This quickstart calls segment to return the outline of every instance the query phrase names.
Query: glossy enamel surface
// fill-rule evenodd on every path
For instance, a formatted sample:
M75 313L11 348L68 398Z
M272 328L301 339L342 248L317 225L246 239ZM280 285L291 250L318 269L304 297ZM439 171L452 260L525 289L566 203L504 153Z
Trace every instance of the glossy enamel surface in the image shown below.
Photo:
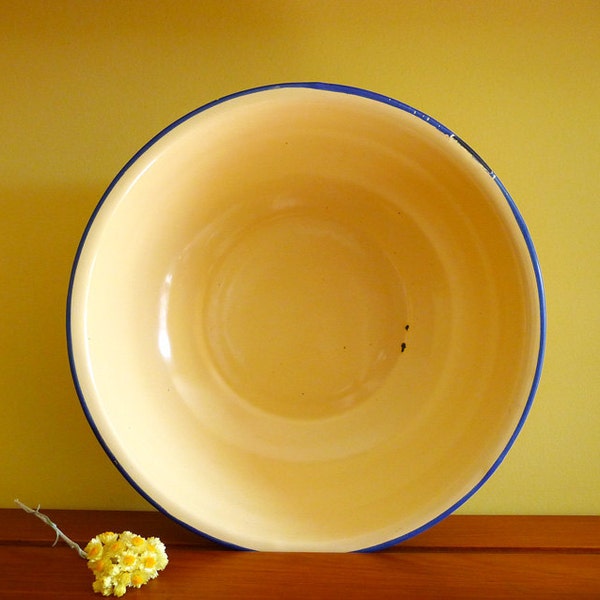
M183 118L145 147L115 179L91 220L77 255L69 297L69 344L73 374L86 413L102 444L130 482L160 509L192 529L233 545L263 550L344 551L377 547L411 535L437 521L470 496L497 467L524 421L537 384L543 352L544 325L543 290L533 247L522 220L501 184L483 163L445 128L405 106L360 90L308 84L273 87L233 96Z

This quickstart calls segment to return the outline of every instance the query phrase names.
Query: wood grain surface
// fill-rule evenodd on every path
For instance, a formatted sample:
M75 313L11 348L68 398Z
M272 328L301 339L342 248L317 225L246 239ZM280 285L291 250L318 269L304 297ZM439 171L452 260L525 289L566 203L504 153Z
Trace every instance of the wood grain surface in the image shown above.
M159 577L140 589L128 591L125 597L131 600L163 598L196 599L274 598L289 599L422 598L459 599L517 598L600 599L600 517L526 516L452 516L410 540L379 552L346 554L266 553L234 551L191 533L159 513L152 512L42 510L69 535L83 545L97 533L107 530L120 531L128 529L144 536L158 536L166 543L170 561ZM2 509L0 513L0 598L100 598L91 589L92 576L84 561L62 543L52 548L54 533L39 520L18 509Z

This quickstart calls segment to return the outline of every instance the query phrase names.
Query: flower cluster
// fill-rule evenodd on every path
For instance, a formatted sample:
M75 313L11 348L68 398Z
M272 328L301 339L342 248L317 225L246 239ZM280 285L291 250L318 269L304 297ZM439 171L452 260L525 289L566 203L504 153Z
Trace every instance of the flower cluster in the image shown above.
M129 586L138 588L152 579L158 576L158 572L166 567L168 560L164 544L157 538L153 537L146 539L129 531L118 534L110 532L102 533L90 540L84 550L88 560L88 568L94 572L95 578L93 585L94 591L105 596L113 595L119 597L124 595Z

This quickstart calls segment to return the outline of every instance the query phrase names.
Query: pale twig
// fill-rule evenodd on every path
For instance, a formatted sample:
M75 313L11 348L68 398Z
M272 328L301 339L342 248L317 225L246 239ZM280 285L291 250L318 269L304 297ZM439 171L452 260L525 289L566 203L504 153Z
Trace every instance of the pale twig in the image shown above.
M64 534L55 523L50 520L47 516L39 512L39 506L35 509L33 509L24 504L17 499L14 500L16 504L25 511L36 516L38 518L53 529L56 534L56 539L53 545L56 545L59 539L62 539L68 546L76 551L81 558L87 559L88 557L84 550L79 545Z

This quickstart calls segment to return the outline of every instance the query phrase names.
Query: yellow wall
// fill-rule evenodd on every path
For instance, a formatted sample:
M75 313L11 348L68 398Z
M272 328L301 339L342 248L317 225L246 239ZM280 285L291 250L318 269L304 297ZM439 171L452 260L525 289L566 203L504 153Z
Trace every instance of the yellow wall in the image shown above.
M600 513L600 370L596 353L600 336L600 8L597 1L409 1L392 0L280 1L20 1L1 0L0 5L0 207L1 311L0 506L11 506L14 497L48 507L139 508L148 506L126 483L101 450L85 420L70 379L64 333L65 296L72 259L86 221L109 182L128 158L154 134L185 112L224 94L261 84L294 80L322 80L364 87L393 96L432 115L459 134L494 168L517 202L534 238L545 277L549 322L547 360L538 396L521 436L498 472L462 510L473 513Z

